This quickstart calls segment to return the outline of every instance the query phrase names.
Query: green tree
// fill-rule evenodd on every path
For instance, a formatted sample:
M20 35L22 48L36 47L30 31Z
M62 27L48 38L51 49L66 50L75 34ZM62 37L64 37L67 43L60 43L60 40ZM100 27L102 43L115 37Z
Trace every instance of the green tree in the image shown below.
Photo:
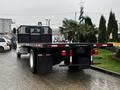
M107 33L108 33L107 38L109 42L109 39L111 33L112 35L112 41L117 41L118 39L118 26L117 21L115 17L115 15L111 10L108 22Z
M95 27L95 25L93 25L91 18L87 16L85 19L85 23L88 27L89 25L90 32L86 35L88 43L89 42L97 42L97 38L96 37L97 31Z
M108 22L107 31L107 40L109 41L110 34L112 33L113 21L113 14L111 10Z
M93 26L93 24L91 18L87 16L85 19L85 24L92 26Z
M79 24L75 21L70 19L71 20L65 19L64 18L62 27L59 27L59 29L62 35L63 34L64 35L66 39L70 40L74 39L75 35L75 33L78 29L79 28Z
M95 33L94 27L86 24L84 23L79 23L73 20L64 19L63 22L62 28L61 26L59 29L61 33L62 34L63 34L66 39L71 40L74 42L96 42L95 38L96 38L94 33Z
M115 19L113 26L112 33L113 41L118 41L118 25L116 20Z
M103 15L102 15L100 19L99 28L99 32L98 41L101 43L105 43L107 38L106 27L106 21Z

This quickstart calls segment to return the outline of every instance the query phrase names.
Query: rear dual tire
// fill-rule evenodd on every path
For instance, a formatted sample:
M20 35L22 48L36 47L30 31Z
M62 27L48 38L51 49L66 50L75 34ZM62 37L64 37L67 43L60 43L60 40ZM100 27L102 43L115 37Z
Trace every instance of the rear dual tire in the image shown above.
M41 58L41 56L37 57L38 55L36 54L38 53L33 50L31 50L30 53L30 68L32 73L35 74L40 74L38 73L42 74L46 74L51 72L52 71L52 67L53 63L50 57L46 56L42 56Z
M37 72L36 65L36 61L35 57L36 59L34 51L32 49L30 52L30 68L32 73L36 74Z

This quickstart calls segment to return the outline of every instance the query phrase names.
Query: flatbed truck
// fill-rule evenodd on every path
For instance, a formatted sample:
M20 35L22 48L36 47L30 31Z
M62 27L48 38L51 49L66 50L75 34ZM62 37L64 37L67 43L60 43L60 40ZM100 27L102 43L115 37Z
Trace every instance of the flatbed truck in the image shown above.
M48 26L35 26L25 25L21 25L17 30L17 57L20 58L22 54L30 54L29 61L30 59L30 66L31 72L35 74L40 73L49 73L52 71L52 67L57 64L61 66L68 66L69 69L75 70L89 68L92 62L92 56L94 53L93 47L105 47L112 46L112 44L107 44L83 43L73 43L59 42L61 43L56 42L52 42L52 29Z

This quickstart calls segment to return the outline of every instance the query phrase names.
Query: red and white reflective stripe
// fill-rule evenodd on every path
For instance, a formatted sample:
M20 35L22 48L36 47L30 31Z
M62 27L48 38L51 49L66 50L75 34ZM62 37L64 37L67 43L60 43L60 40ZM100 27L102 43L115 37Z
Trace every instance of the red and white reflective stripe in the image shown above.
M41 47L42 49L43 45L41 44L35 44L36 47Z
M70 64L72 64L72 50L70 50Z
M101 46L108 46L108 44L104 44Z
M72 64L72 56L70 56L70 64Z
M42 49L43 45L43 44L30 43L21 43L18 45L25 46L30 46L34 47L32 46L37 47L41 47Z
M51 56L51 54L38 54L39 57L46 56Z
M102 47L113 46L113 44L102 44L99 43L92 45L98 47L104 46Z
M38 54L39 57L44 55L42 54Z
M50 44L49 43L48 47L69 47L69 45L59 44L52 44L54 45Z
M65 45L65 47L69 47L69 45Z
M46 54L46 56L51 56L51 54Z
M91 63L93 60L93 56L91 54Z
M93 50L91 48L91 64L93 61Z
M58 45L51 45L51 47L58 47Z

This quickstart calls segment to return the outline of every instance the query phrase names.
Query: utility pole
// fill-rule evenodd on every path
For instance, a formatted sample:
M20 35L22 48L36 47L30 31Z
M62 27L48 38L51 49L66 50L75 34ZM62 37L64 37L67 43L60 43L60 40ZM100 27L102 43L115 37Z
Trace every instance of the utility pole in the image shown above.
M46 26L50 26L50 23L51 19L45 19L46 23Z
M45 19L46 23L46 26L48 26L48 19Z
M50 21L52 20L48 19L48 26L50 26Z

